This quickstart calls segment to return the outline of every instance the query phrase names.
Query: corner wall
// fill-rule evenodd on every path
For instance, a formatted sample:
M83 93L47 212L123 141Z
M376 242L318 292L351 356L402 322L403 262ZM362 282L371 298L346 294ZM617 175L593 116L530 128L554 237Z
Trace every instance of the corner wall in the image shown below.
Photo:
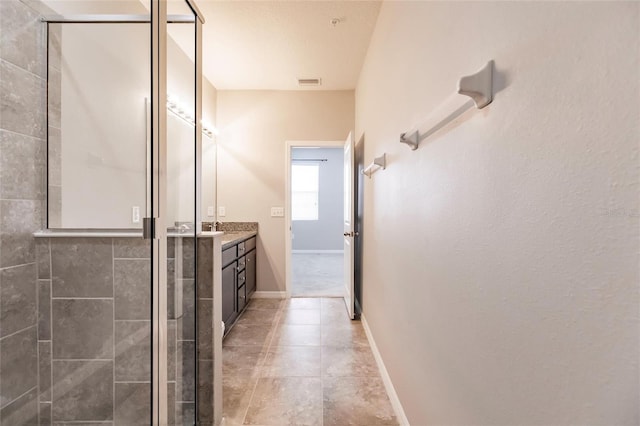
M386 151L388 166L365 183L364 232L364 313L411 425L639 424L640 419L638 373L638 293L639 271L638 187L640 5L636 3L526 2L383 2L356 93L356 138L365 137L365 163ZM457 78L475 72L490 59L496 59L496 100L482 111L472 111L422 143L416 152L398 142L398 135L418 123L455 91Z
M226 207L226 217L218 217L222 221L259 221L257 291L285 291L285 219L269 217L271 207L284 206L286 173L285 154L286 141L325 141L344 140L354 126L354 91L232 91L218 90L217 109L217 121L220 134L217 139L218 145L218 205Z

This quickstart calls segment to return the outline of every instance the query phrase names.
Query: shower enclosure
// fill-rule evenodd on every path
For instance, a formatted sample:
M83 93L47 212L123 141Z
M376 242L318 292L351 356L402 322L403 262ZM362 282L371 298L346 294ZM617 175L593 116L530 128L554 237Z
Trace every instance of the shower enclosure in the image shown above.
M137 1L109 2L108 9L90 14L83 10L43 18L46 29L47 132L46 229L36 234L38 319L37 332L38 360L38 424L91 423L119 425L214 424L212 306L200 300L209 283L199 282L197 234L201 227L200 191L202 130L201 117L201 39L203 18L191 0L167 1L153 0L147 6Z

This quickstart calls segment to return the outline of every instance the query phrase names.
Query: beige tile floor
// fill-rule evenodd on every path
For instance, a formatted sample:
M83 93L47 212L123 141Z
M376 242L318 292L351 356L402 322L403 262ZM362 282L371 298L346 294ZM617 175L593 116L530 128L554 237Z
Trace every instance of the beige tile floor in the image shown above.
M341 298L293 298L289 300L261 299L251 300L246 311L223 342L223 360L224 426L244 425L281 426L289 425L346 426L398 425L363 328L359 321L349 321Z

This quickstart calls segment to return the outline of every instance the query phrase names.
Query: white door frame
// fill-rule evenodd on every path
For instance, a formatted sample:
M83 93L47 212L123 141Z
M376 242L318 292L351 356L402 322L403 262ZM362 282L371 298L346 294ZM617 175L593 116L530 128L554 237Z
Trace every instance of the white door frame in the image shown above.
M291 228L292 225L291 212L291 154L292 148L305 147L334 148L340 148L344 147L344 140L335 140L333 141L286 141L285 160L286 173L285 186L285 225L284 229L285 235L285 283L286 299L291 297L292 260Z

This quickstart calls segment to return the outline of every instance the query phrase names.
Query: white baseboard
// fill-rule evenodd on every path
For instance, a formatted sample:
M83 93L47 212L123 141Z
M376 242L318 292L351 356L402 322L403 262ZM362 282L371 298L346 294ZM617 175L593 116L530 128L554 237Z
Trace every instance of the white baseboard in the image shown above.
M384 363L381 355L374 340L364 314L361 314L361 321L378 367L380 371L385 388L398 421L401 426L410 426L410 425L403 408Z
M292 250L293 255L294 254L343 254L345 250Z
M258 298L267 299L282 299L286 298L286 292L284 291L255 291L252 296L252 298L253 298L260 299Z

